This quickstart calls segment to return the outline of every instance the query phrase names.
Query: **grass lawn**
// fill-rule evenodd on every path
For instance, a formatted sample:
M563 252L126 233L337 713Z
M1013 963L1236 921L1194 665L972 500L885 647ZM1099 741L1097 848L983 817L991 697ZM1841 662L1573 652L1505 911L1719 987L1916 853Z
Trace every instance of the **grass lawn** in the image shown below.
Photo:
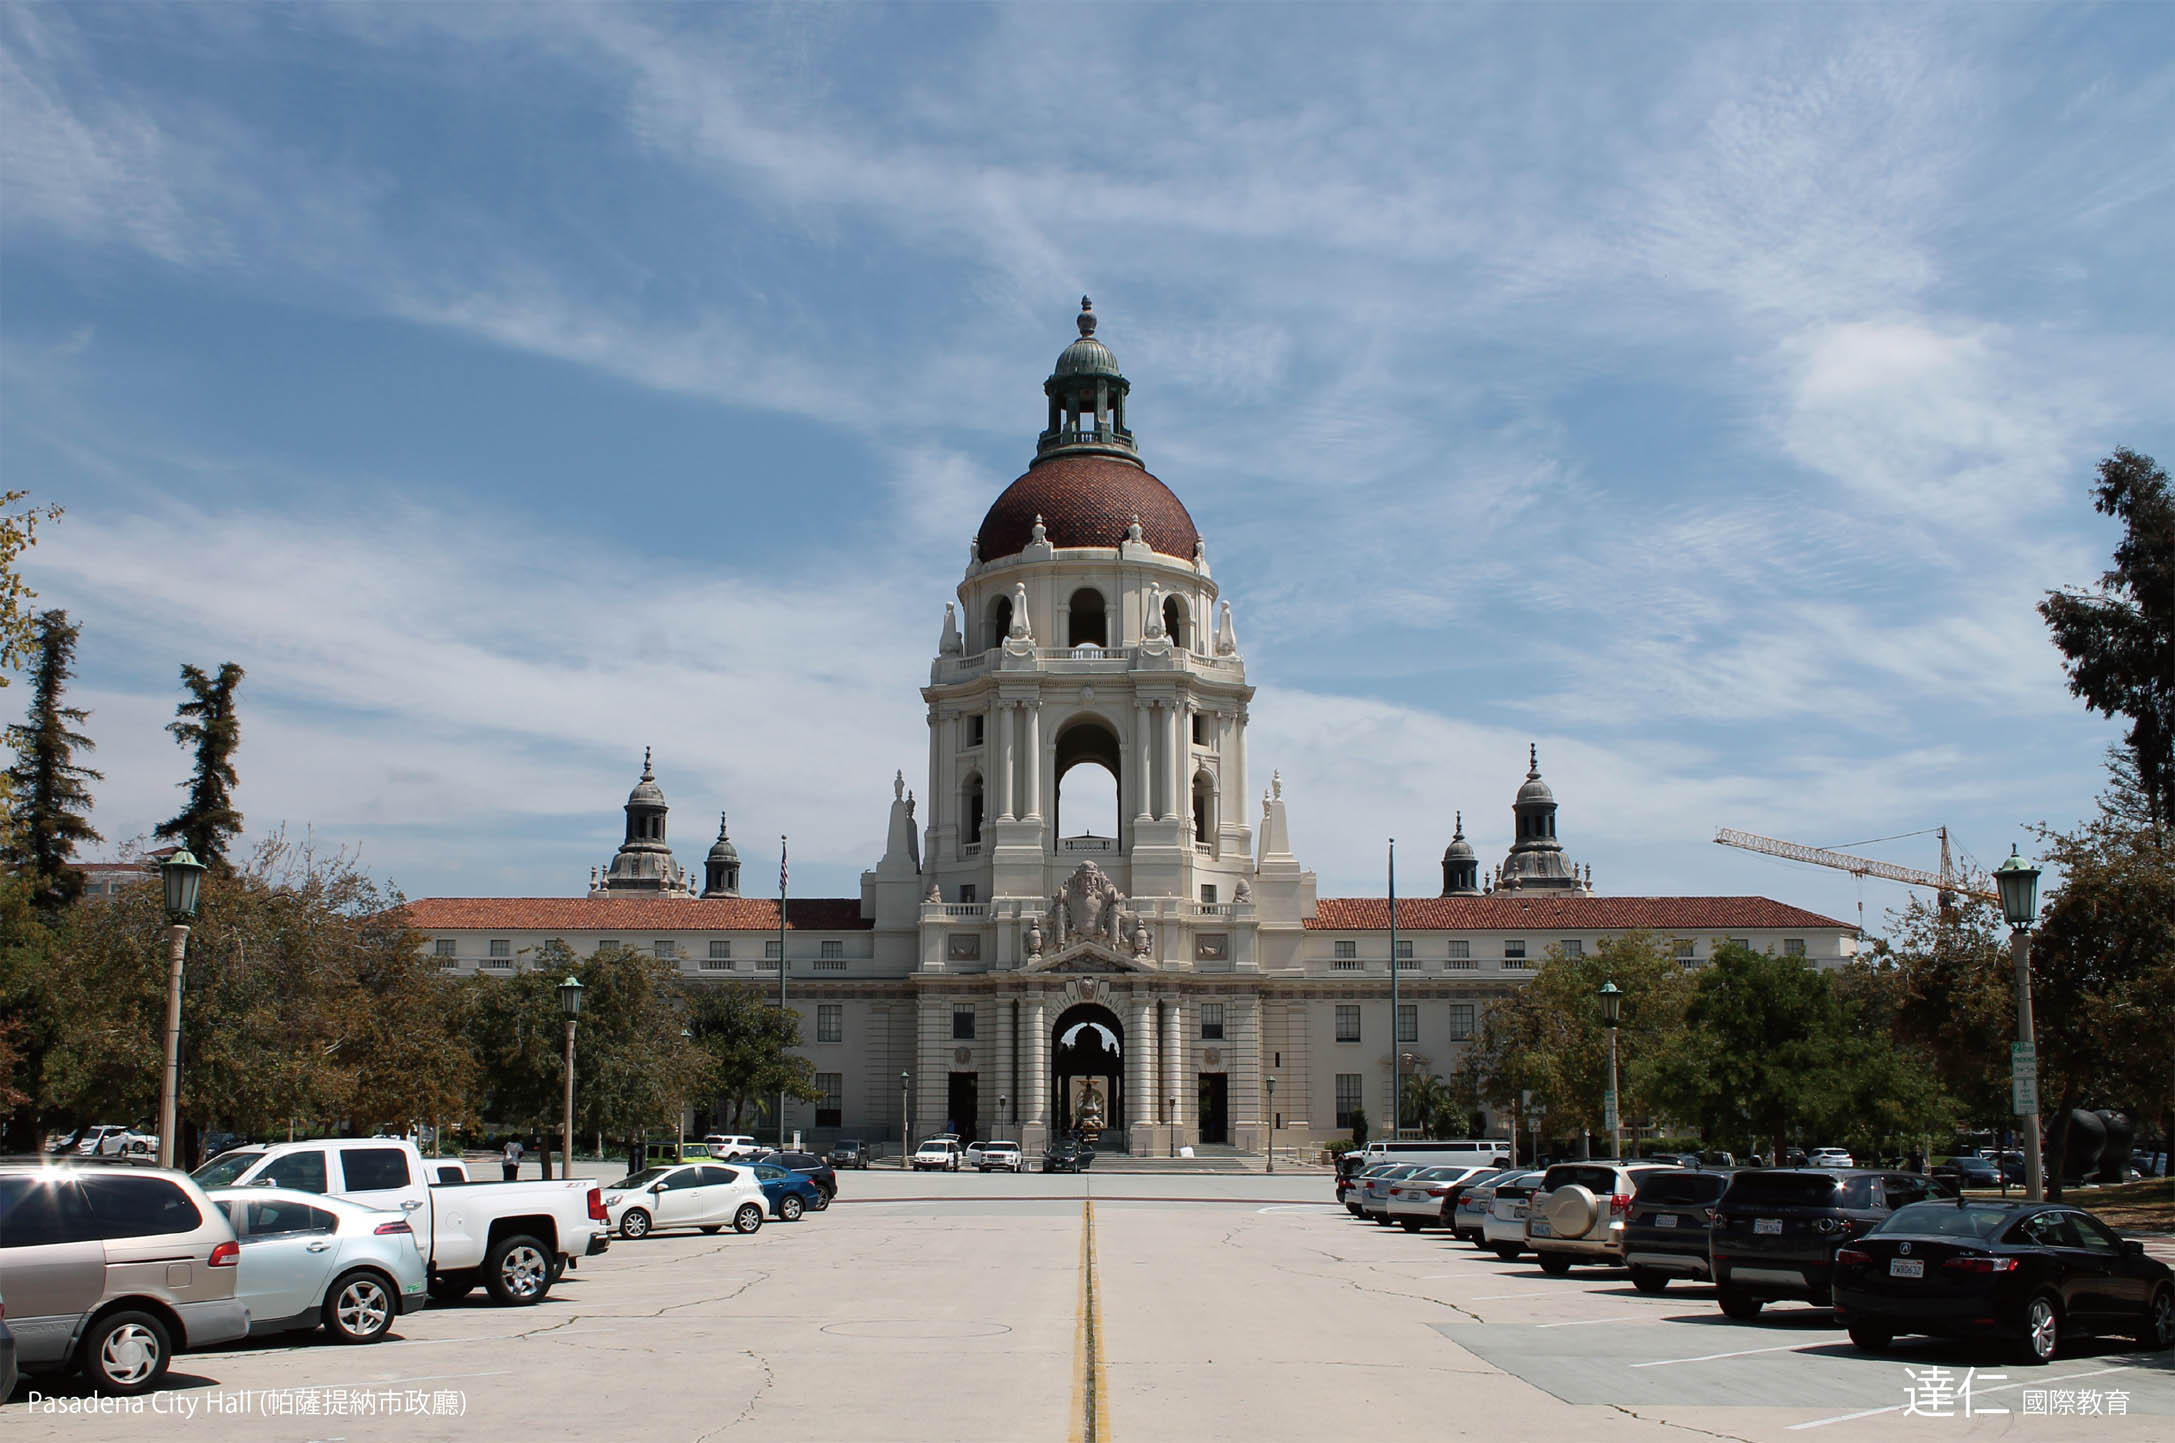
M2158 1178L2097 1187L2073 1187L2065 1189L2061 1200L2092 1212L2111 1226L2125 1233L2148 1232L2175 1233L2175 1178ZM1971 1189L1970 1196L2000 1197L1997 1189ZM2021 1189L2012 1187L2009 1195L2013 1198L2021 1197Z

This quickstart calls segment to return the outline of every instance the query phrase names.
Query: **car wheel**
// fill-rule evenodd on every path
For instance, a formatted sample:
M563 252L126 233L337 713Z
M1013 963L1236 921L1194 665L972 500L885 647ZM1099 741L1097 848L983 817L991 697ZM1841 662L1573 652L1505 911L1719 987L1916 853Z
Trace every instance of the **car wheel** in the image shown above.
M394 1294L383 1276L374 1272L357 1270L338 1278L328 1291L321 1309L324 1329L335 1341L345 1344L366 1344L378 1342L389 1330L399 1307Z
M164 1323L149 1313L131 1310L112 1313L99 1321L84 1340L79 1356L81 1369L95 1391L108 1396L134 1396L152 1389L165 1373L171 1356L171 1343Z
M1363 1217L1362 1209L1356 1204L1346 1203L1348 1213L1356 1218Z
M1572 1260L1568 1255L1553 1253L1543 1253L1539 1255L1539 1265L1544 1273L1551 1276L1565 1276L1571 1271Z
M1387 1227L1391 1225L1391 1220L1386 1214L1378 1216L1370 1215L1372 1220L1378 1226Z
M2042 1293L2032 1298L2027 1304L2024 1315L2024 1335L2016 1349L2016 1361L2027 1366L2043 1365L2052 1360L2060 1349L2062 1324L2059 1303L2051 1293Z
M1635 1288L1642 1293L1657 1294L1664 1292L1669 1284L1669 1275L1648 1267L1632 1266L1629 1270L1630 1278Z
M1423 1220L1415 1218L1404 1218L1398 1220L1403 1229L1410 1233L1416 1233L1420 1231L1423 1225Z
M634 1208L623 1214L620 1226L621 1235L628 1240L638 1240L648 1235L652 1227L652 1219L644 1209Z
M757 1205L751 1202L742 1205L736 1212L733 1224L734 1230L741 1234L752 1234L757 1232L763 1224L763 1210Z
M484 1288L500 1305L525 1306L541 1302L551 1286L551 1263L546 1244L529 1235L511 1235L500 1240L487 1254L483 1275Z
M820 1212L826 1210L831 1202L831 1194L819 1191L817 1196L813 1202L809 1204L811 1210Z
M800 1220L804 1211L804 1205L800 1196L788 1194L780 1200L778 1211L780 1219L786 1222L794 1222Z
M2155 1293L2147 1310L2145 1325L2133 1336L2140 1345L2149 1350L2163 1350L2175 1345L2175 1290L2163 1284Z
M1750 1320L1757 1317L1762 1307L1761 1300L1736 1288L1717 1287L1717 1299L1722 1312L1731 1319L1742 1321Z
M1862 1351L1878 1353L1887 1351L1894 1341L1894 1331L1892 1327L1880 1322L1854 1322L1849 1325L1848 1331L1851 1343Z
M465 1298L475 1285L475 1275L470 1271L463 1270L438 1274L430 1278L427 1286L430 1297L440 1305L449 1305Z
M701 1225L700 1231L706 1235L714 1235L721 1231L724 1225L720 1224Z
M1516 1260L1522 1250L1516 1245L1505 1243L1494 1244L1493 1250L1498 1258L1507 1262Z

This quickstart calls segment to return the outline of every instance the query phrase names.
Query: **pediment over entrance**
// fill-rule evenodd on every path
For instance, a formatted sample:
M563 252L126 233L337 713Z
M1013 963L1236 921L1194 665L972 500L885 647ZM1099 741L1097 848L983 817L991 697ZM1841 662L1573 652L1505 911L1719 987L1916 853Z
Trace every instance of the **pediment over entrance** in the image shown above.
M1134 973L1154 970L1139 959L1121 955L1107 946L1097 942L1082 940L1026 964L1025 971L1063 975Z

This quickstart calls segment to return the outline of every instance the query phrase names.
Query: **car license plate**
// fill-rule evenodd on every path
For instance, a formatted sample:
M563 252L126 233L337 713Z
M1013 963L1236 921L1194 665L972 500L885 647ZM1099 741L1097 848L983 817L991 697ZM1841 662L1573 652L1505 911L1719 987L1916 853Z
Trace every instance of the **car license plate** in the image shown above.
M1675 1228L1678 1224L1678 1215L1672 1214L1659 1214L1652 1219L1653 1226L1661 1228Z
M1523 1219L1527 1217L1529 1209L1526 1206L1520 1205L1512 1208L1510 1216L1513 1220Z
M1537 1237L1548 1236L1553 1236L1550 1227L1546 1221L1535 1220L1530 1223L1530 1234Z
M1759 1235L1780 1235L1783 1231L1782 1220L1762 1218L1754 1220L1754 1234Z
M1923 1260L1895 1258L1890 1261L1889 1276L1900 1278L1922 1278L1924 1270Z

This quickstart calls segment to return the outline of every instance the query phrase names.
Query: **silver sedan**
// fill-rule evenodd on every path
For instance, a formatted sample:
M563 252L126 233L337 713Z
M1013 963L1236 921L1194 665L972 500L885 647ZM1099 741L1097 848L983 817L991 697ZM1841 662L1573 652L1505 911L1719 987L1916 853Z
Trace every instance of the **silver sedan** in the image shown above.
M322 1328L337 1342L355 1344L379 1342L399 1315L419 1309L427 1301L425 1265L420 1246L404 1213L379 1210L338 1198L288 1189L253 1187L208 1190L207 1196L227 1214L241 1247L236 1296L249 1310L251 1335Z

